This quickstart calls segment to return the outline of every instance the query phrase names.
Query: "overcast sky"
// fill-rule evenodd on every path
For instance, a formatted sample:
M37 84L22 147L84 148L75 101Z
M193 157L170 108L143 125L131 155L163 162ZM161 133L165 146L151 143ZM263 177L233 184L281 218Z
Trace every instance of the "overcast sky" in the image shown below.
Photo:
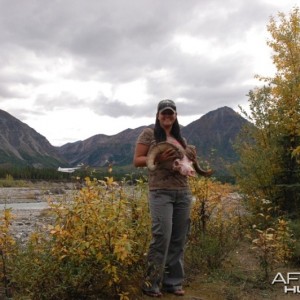
M171 98L177 103L179 123L186 125L212 110L225 106L238 110L238 104L247 108L247 92L259 84L254 78L254 74L267 75L274 73L270 50L265 43L270 37L266 29L270 16L276 16L279 11L289 14L299 0L120 0L0 0L0 109L5 110L43 135L55 146L86 139L96 134L112 135L126 129L154 123L157 103L162 99Z

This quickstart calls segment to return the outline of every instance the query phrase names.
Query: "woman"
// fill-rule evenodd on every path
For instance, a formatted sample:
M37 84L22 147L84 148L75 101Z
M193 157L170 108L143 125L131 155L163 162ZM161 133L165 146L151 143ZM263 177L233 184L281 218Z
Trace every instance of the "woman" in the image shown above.
M182 285L184 277L183 260L183 255L184 247L189 227L190 219L191 193L188 186L187 177L172 169L172 164L174 159L178 158L178 152L172 149L167 149L156 158L155 163L157 166L154 171L149 172L149 201L152 224L152 240L149 249L147 274L142 289L145 294L152 297L158 297L162 296L161 291L172 293L179 296L184 296L184 291ZM151 146L157 143L165 141L172 143L185 150L188 157L192 160L196 160L196 155L195 151L192 147L188 147L185 140L181 135L180 128L177 118L176 105L172 100L162 100L158 104L154 130L150 128L146 128L140 135L137 140L134 158L134 164L137 168L146 166L146 160L148 152Z

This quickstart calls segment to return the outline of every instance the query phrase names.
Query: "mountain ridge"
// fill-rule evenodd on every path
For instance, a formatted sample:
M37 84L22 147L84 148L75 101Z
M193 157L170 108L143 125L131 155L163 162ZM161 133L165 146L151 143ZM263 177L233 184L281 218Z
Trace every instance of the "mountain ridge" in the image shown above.
M154 126L153 124L138 127L133 129L128 128L114 135L97 134L86 139L65 144L61 146L52 146L46 138L27 125L0 109L0 166L8 163L12 164L29 165L36 167L43 167L74 166L81 164L93 167L98 167L103 166L109 162L119 166L132 165L134 150L136 141L139 135L145 128ZM209 112L198 119L185 126L181 126L182 134L187 140L189 144L195 145L200 159L210 161L212 152L214 152L216 157L214 158L213 167L221 169L225 166L220 161L233 162L238 159L231 145L244 124L249 122L231 108L225 106Z
M26 124L22 122L5 111L0 109L0 165L19 165L23 166L30 165L37 168L54 166L58 163L65 161L56 150L45 137Z
M223 158L236 160L236 155L232 146L237 135L243 126L249 122L231 108L224 106L206 114L197 120L190 123L182 129L182 133L190 143L195 145L203 154L201 155L207 158L210 156L212 150L222 153Z

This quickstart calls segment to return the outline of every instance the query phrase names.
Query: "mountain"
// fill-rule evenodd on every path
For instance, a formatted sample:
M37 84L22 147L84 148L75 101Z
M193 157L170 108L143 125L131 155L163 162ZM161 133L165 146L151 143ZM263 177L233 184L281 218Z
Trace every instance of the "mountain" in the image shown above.
M214 169L224 169L224 163L233 162L238 159L232 147L232 144L242 127L248 122L232 109L228 107L223 107L210 112L186 126L181 128L183 136L187 139L188 143L196 146L198 155L202 160L208 160ZM136 141L138 136L146 126L143 126L135 129L127 129L113 136L101 135L96 135L85 140L73 143L69 143L60 147L58 152L72 165L83 163L92 166L103 166L108 162L112 162L116 165L122 166L132 164L133 155ZM213 152L215 157L210 156Z
M210 112L193 122L183 128L182 131L183 136L188 140L188 143L195 145L198 150L198 155L206 158L211 157L211 155L221 156L221 158L227 161L236 161L237 157L232 146L238 133L244 125L249 122L232 109L226 106Z
M102 134L95 135L85 140L72 143L68 143L59 147L52 146L45 137L36 132L36 131L4 111L0 110L0 166L11 165L42 167L74 166L82 164L94 167L104 166L111 162L116 166L132 166L133 157L135 145L137 138L144 128L149 127L153 127L155 125L144 126L133 129L127 129L115 135L110 136ZM196 146L198 155L201 161L205 160L220 174L226 174L226 164L234 162L238 159L233 149L232 144L243 126L249 122L229 107L223 107L206 114L197 120L186 126L181 126L182 135L187 139L188 143Z
M27 125L1 109L0 112L0 166L31 166L39 168L46 167L54 167L66 161L60 155L55 147L51 145L46 138Z
M133 156L136 140L138 136L146 126L144 126L134 129L127 129L115 135L109 136L101 134L95 135L83 141L79 141L74 143L69 143L59 147L59 153L72 165L76 165L80 163L91 166L103 166L109 162L112 162L117 165L127 165L132 164Z

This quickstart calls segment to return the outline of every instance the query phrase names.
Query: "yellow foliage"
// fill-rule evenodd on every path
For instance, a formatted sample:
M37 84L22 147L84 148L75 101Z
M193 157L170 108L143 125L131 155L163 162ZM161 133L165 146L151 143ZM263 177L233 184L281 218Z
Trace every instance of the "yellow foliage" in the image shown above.
M16 242L12 235L10 233L10 224L14 217L12 214L10 209L4 209L3 214L3 215L0 219L0 250L2 253L6 253L8 256L10 253L10 251L8 251L11 247L11 246L15 245Z
M287 263L288 259L291 258L295 241L292 238L292 233L286 220L280 218L275 221L273 227L269 227L265 229L258 229L254 225L255 231L255 237L252 241L253 245L254 245L252 249L256 252L259 258L261 266L264 271L266 280L269 275L269 271L274 269L277 264L283 263ZM265 218L267 217L263 214L260 214Z
M296 158L297 161L300 165L300 146L299 146L292 151L292 156Z
M236 194L234 189L231 185L218 183L206 178L194 178L189 181L194 198L191 214L191 227L189 237L189 246L187 249L187 255L194 267L198 266L202 268L205 266L209 268L219 267L222 261L231 250L236 246L240 236L241 228L241 212L240 214L241 203Z
M129 269L137 264L144 259L144 254L147 250L150 239L150 218L146 195L140 198L133 198L128 192L130 188L115 184L112 177L106 177L107 186L100 185L97 180L90 180L90 178L86 178L85 185L74 198L74 201L64 203L50 202L53 212L56 216L56 224L49 226L48 231L53 240L51 254L59 260L75 262L80 265L87 261L93 260L99 264L99 272L103 273L107 279L107 285L118 290L119 295L126 299L128 291L121 288L123 282L125 282L135 274L127 273Z
M278 13L276 17L271 17L267 28L271 37L267 42L272 51L272 58L276 71L274 77L255 76L265 85L251 89L249 93L249 101L251 125L243 131L236 146L240 159L234 168L238 183L247 195L268 199L273 202L286 212L293 214L299 214L299 187L300 127L300 107L299 103L300 95L300 12L299 7L294 7L288 16L284 13Z
M7 290L7 281L8 283L10 272L9 274L10 265L12 262L16 253L16 247L15 249L16 242L14 238L10 232L10 226L11 222L14 217L12 214L10 209L4 209L3 214L0 218L0 282L4 282L4 289Z

